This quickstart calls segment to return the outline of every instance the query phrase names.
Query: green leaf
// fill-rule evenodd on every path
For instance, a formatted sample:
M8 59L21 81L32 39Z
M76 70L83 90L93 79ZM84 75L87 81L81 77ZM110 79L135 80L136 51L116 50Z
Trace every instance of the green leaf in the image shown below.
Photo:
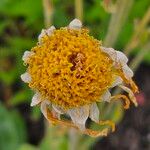
M18 112L13 111L9 112L0 102L0 122L1 120L0 127L0 150L13 150L17 149L18 146L26 141L26 129L23 120L19 114Z
M16 150L40 150L38 148L32 145L28 144L23 144Z

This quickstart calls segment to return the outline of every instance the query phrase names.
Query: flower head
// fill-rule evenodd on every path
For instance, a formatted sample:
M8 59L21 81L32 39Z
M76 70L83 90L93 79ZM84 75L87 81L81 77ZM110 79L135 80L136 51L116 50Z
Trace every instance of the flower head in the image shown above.
M115 99L121 99L125 100L125 108L129 108L130 100L137 106L137 103L133 93L137 92L138 90L135 84L132 80L133 72L127 65L128 59L122 52L114 50L113 48L108 48L102 47L101 42L90 36L87 29L82 28L82 24L79 20L75 19L68 26L56 30L54 26L53 26L46 30L44 29L39 36L38 44L29 51L26 51L23 56L24 63L28 65L27 72L20 76L23 81L29 84L29 87L35 91L35 94L32 99L31 106L39 104L41 105L41 110L46 118L51 122L54 123L64 124L79 129L85 133L92 136L106 135L109 129L105 129L101 131L94 131L91 129L86 129L85 124L88 117L95 122L101 125L110 125L114 131L114 124L110 121L99 121L99 109L96 103L103 101L111 102ZM119 95L112 96L109 90L116 86L118 86L127 92L129 96L119 94ZM60 118L60 114L65 114L71 117L70 121L65 121Z

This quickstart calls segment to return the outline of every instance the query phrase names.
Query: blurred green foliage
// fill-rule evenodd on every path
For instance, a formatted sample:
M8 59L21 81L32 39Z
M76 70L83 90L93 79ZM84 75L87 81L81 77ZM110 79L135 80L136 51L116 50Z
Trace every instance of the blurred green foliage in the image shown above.
M33 146L28 143L27 134L26 124L24 119L17 109L17 105L24 104L29 105L31 99L32 93L27 87L26 85L22 83L20 79L20 75L25 72L25 68L21 60L24 50L30 50L32 46L36 43L38 35L44 26L43 7L42 0L0 0L0 87L2 90L0 108L0 150L27 150L38 150L36 149L45 150L56 149L66 150L67 148L68 140L66 134L60 137L54 138L55 132L54 134L55 128L50 128L45 135L41 142L40 147ZM111 15L107 12L106 12L101 4L103 0L88 0L84 2L84 12L83 21L86 26L90 29L92 35L99 39L103 40L106 34ZM130 12L129 17L122 29L115 47L122 50L129 41L132 36L136 27L138 27L138 22L134 23L135 20L140 20L144 15L150 4L150 0L135 0L133 7ZM54 9L53 16L53 24L57 27L66 26L74 17L74 0L53 0L53 5ZM117 104L112 110L108 110L110 115L106 115L105 118L110 118L116 122L118 122L121 120L123 113ZM96 140L89 137L81 137L81 145L80 149L86 149L92 145ZM40 112L38 108L34 108L31 113L31 117L33 120L39 119L40 115ZM149 31L145 31L141 36L142 46L148 40L149 36ZM145 58L145 62L150 63L150 53ZM134 55L140 50L140 47L136 47ZM105 114L103 112L103 117Z

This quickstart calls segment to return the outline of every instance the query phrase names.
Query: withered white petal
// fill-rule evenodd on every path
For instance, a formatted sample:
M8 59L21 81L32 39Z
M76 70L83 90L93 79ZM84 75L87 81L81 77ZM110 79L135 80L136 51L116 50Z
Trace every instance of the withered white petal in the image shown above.
M69 27L71 29L80 29L82 26L82 24L80 20L76 19L74 19L74 20L70 22Z
M121 77L120 76L116 76L115 80L111 86L111 88L112 88L118 85L122 84L123 81Z
M120 62L122 64L126 64L128 61L128 59L124 53L120 51L116 51L117 55L117 62Z
M124 65L123 64L122 69L124 73L127 78L132 78L133 76L134 75L132 70L127 66L129 65Z
M41 102L41 111L46 119L48 119L47 114L47 109L49 105L51 105L50 101L46 100L45 100Z
M135 97L133 92L132 91L132 90L125 86L120 85L119 87L120 87L129 94L129 97L135 105L136 107L138 105Z
M110 90L106 90L104 94L103 93L101 100L102 98L102 101L110 102L111 97L111 93L108 91Z
M58 113L60 114L64 114L65 112L61 107L57 106L54 104L52 104L53 109Z
M91 119L92 120L98 123L99 121L99 111L98 107L96 103L92 103L90 106L90 112L89 116Z
M46 29L42 29L41 33L39 34L38 39L39 43L41 43L41 39L47 34L46 31Z
M49 29L48 28L46 32L48 36L51 36L54 31L56 28L53 26L52 25Z
M81 107L71 109L67 111L67 115L68 113L71 118L74 124L79 127L79 129L83 131L84 129L85 131L85 124L87 119L89 115L89 107L90 106L86 105Z
M36 92L33 97L31 102L30 106L34 106L38 104L42 101L41 96L39 92Z
M103 46L100 47L103 52L109 55L112 60L115 61L117 60L117 52L112 48L101 47Z
M28 59L30 56L34 55L34 52L30 51L25 51L23 55L22 60L26 63Z
M27 72L25 72L25 73L21 75L22 82L23 80L26 84L27 83L31 82L31 75Z

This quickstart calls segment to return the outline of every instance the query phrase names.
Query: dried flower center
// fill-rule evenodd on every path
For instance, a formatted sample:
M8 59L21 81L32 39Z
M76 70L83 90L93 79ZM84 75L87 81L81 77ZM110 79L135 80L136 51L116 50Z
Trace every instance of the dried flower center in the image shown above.
M94 102L99 100L104 91L110 87L113 81L114 77L114 72L112 62L106 54L101 51L100 46L100 42L92 37L88 35L88 31L84 29L78 30L73 30L66 28L62 28L56 31L50 36L45 35L42 40L42 44L36 46L31 50L35 53L28 61L28 70L31 75L32 80L29 84L32 89L37 90L42 94L43 98L46 98L57 105L61 106L62 108L67 109L80 106Z

